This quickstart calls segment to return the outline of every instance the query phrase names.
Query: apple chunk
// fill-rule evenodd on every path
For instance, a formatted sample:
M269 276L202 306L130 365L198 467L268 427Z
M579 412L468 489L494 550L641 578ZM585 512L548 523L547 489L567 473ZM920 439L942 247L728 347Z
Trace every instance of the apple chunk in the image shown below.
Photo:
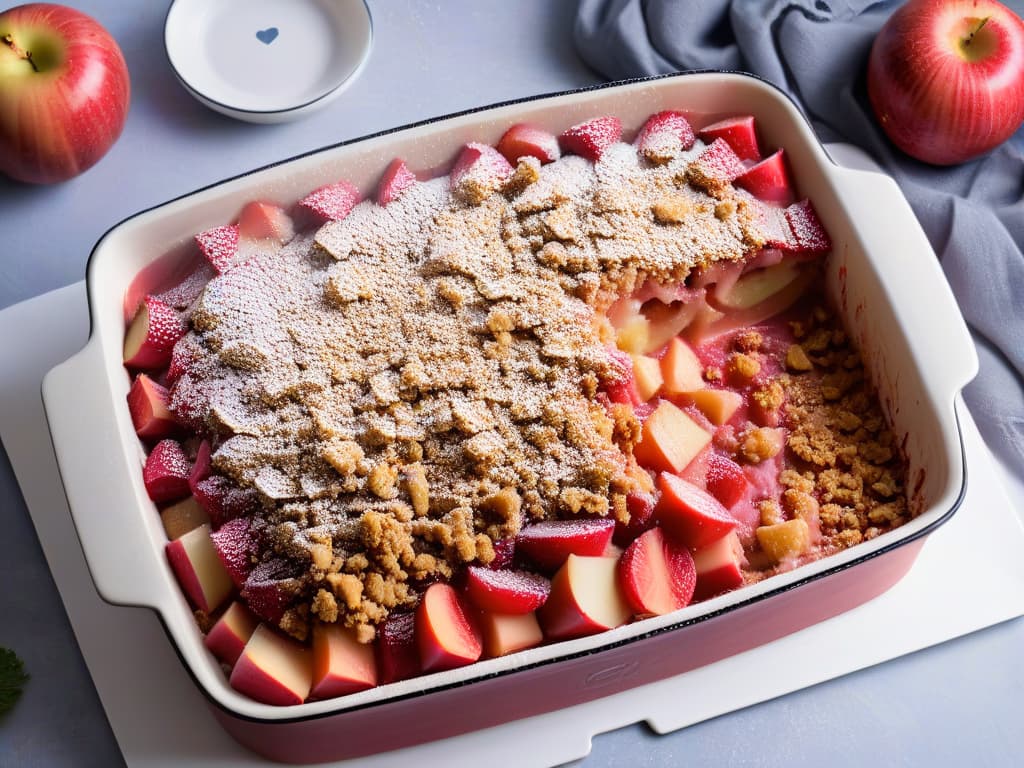
M487 657L491 658L519 651L539 645L543 640L543 633L534 612L522 614L507 614L484 612L479 619L483 636L484 651Z
M228 608L205 637L204 644L219 660L231 666L235 664L258 625L260 621L241 603L235 600Z
M126 366L136 369L153 369L165 366L170 362L172 351L176 343L186 332L187 328L178 313L166 303L152 296L147 296L141 304L126 333L123 350L123 361Z
M737 522L714 496L673 474L662 472L657 479L662 494L656 506L655 513L663 528L675 540L691 548L698 549L724 536L736 528Z
M427 589L416 612L415 635L423 671L430 672L452 669L475 662L482 655L482 641L478 631L461 603L457 592L449 585L442 583L434 583Z
M658 393L663 383L663 375L661 369L661 363L657 359L643 355L632 355L634 381L641 400L646 401Z
M535 564L540 570L549 573L559 568L571 554L590 556L599 556L604 553L614 533L615 521L607 518L583 518L579 519L546 521L524 527L516 538L516 551Z
M616 627L626 622L632 614L632 610L623 596L617 575L618 559L613 557L593 557L570 555L553 579L551 593L545 605L537 612L546 637L553 640L573 638L592 634Z
M168 407L168 390L142 372L132 382L127 399L129 410L136 433L142 439L158 439L166 437L177 431L178 426Z
M204 508L198 503L194 497L190 496L185 499L163 509L160 514L165 532L169 540L174 540L202 525L210 524L210 519Z
M743 584L744 580L742 569L745 559L742 544L734 531L693 553L694 562L697 575L697 582L694 596L694 600L703 600L736 588Z
M240 692L262 703L284 706L302 704L309 695L312 677L312 668L309 650L294 640L281 636L264 624L260 624L252 635L235 665L230 678L230 685Z
M705 385L702 365L690 346L684 341L678 338L673 338L669 343L665 353L661 360L661 369L664 381L663 385L666 392L670 394L680 394L703 389Z
M380 683L384 684L417 676L422 672L416 643L415 630L415 614L406 612L392 612L379 628L379 637L376 647L377 660Z
M720 426L728 422L743 403L743 397L738 393L731 390L705 388L701 390L693 391L687 393L697 407L712 424Z
M810 530L806 520L797 518L774 524L758 527L755 532L761 547L768 556L775 562L780 562L785 559L799 556L807 551L810 546Z
M203 525L168 543L166 547L167 556L183 590L195 607L209 614L213 612L231 593L233 584L230 576L220 560L210 535L210 526Z
M717 307L725 310L748 309L755 306L781 291L796 280L800 274L800 267L794 262L790 260L744 274L727 292L715 291L713 298Z
M639 464L651 470L677 472L682 470L711 442L711 435L680 409L668 401L662 401L644 422L639 443L634 447L634 454Z
M264 239L273 240L280 244L284 244L291 240L295 234L294 224L291 218L280 206L268 202L252 201L245 206L239 216L238 226L239 236L257 240Z
M374 687L377 683L377 672L373 646L367 643L359 643L352 629L336 625L319 624L314 626L312 643L313 665L311 696L320 699L327 699Z
M550 582L542 576L528 572L503 569L499 570L476 566L472 566L467 569L466 580L466 594L477 607L489 612L503 614L523 614L532 612L544 603L550 590Z
M652 528L644 533L629 545L619 561L618 572L623 593L636 615L642 617L666 614L690 604L696 583L696 572L693 559L688 549L667 539L660 528Z

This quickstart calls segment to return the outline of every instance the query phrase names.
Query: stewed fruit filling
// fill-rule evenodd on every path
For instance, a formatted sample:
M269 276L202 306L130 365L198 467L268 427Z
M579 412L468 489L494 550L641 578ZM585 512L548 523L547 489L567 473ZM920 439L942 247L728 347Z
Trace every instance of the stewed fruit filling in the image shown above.
M247 204L236 222L197 234L195 272L144 296L126 332L124 360L133 377L127 403L138 435L148 450L142 478L168 535L167 555L212 653L224 664L233 687L259 701L283 705L328 698L665 614L877 536L907 519L903 460L881 414L857 352L822 299L821 266L831 243L809 200L797 200L782 148L764 157L751 116L700 126L694 117L667 110L652 116L628 144L618 118L599 117L554 135L534 125L513 125L495 147L473 143L464 146L447 177L423 179L398 158L387 167L372 201L345 180L317 189L289 211L263 200Z

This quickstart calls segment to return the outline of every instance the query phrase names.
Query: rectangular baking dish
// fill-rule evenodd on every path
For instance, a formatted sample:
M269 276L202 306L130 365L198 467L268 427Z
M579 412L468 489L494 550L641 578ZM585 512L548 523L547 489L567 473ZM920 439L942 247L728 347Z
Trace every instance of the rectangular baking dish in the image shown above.
M557 709L693 669L768 642L863 603L895 584L910 568L927 534L951 516L963 496L967 477L954 398L978 369L973 344L937 261L906 200L888 176L839 168L830 160L797 107L774 86L748 75L707 71L613 84L474 110L329 147L207 187L129 218L104 234L90 257L87 279L92 331L86 348L45 376L43 395L61 473L78 535L99 594L110 603L151 608L158 614L185 668L207 699L214 715L237 740L270 759L295 763L327 761L394 749ZM495 142L512 123L529 121L557 133L575 123L604 113L619 116L629 135L651 114L668 108L710 115L753 113L765 144L785 148L801 195L811 198L835 245L827 267L827 290L862 352L882 404L909 461L908 490L917 517L896 530L809 565L670 614L601 633L392 684L336 699L283 708L260 704L235 692L208 651L164 554L165 533L142 484L143 449L135 435L126 402L130 380L121 363L127 305L148 288L177 273L192 257L192 234L233 219L245 202L259 198L289 204L321 185L346 177L366 192L372 190L383 168L394 156L404 157L414 170L445 169L467 141Z

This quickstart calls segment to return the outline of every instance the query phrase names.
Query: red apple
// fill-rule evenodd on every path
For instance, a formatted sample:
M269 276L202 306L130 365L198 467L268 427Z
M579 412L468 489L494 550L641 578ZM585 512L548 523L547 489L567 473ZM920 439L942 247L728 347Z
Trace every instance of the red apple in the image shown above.
M161 520L168 540L174 540L202 525L207 525L211 522L208 514L197 502L194 497L190 496L165 508L160 512Z
M377 671L373 645L358 642L352 629L336 625L319 624L314 626L312 643L313 667L311 695L318 699L332 698L374 687L377 683Z
M142 372L132 382L127 399L130 413L137 435L144 439L158 439L166 437L177 431L177 424L168 408L168 390Z
M662 472L658 478L658 486L662 493L655 509L655 513L663 528L673 539L694 549L699 549L724 536L736 528L737 522L714 496L670 473Z
M406 612L392 612L380 626L379 637L376 648L380 684L384 684L417 676L422 672L415 637L415 614Z
M688 549L666 538L660 528L655 527L642 534L627 548L619 561L618 575L623 594L638 617L662 615L687 606L692 598L696 582L696 571L692 555Z
M90 168L105 154L121 134L128 109L130 90L128 70L118 44L98 22L77 10L53 4L33 3L12 8L0 14L0 171L16 179L32 183L52 183L66 180Z
M234 600L203 640L204 644L219 660L231 666L235 664L258 626L259 622L242 603Z
M618 559L611 557L589 557L572 554L553 579L551 593L545 605L537 612L546 637L553 640L568 639L596 633L624 624L633 614L623 595L617 576Z
M490 658L501 656L538 645L543 641L543 634L535 613L515 614L501 614L484 612L479 619L483 636L484 652Z
M603 554L612 538L616 522L609 518L580 518L576 519L544 521L524 527L518 535L516 541L516 552L535 564L540 570L550 573L561 567L569 555L599 556Z
M193 605L206 613L212 613L230 595L233 586L231 578L223 566L210 537L209 525L203 525L166 544L166 554L179 583Z
M937 165L955 165L991 150L1012 135L1024 121L1024 21L996 0L911 0L894 13L879 32L870 53L867 77L869 99L883 129L898 147L915 158Z
M279 635L262 623L253 633L236 663L229 680L232 687L258 701L279 706L301 704L309 694L312 682L312 664L309 650L290 638Z
M470 615L464 608L456 591L448 584L434 583L426 591L416 612L415 625L416 642L423 671L430 672L452 669L475 662L482 654L482 638Z
M532 612L544 603L550 591L550 582L544 577L528 572L503 569L497 570L476 566L472 566L467 569L466 580L466 594L475 605L485 611L502 614L523 614Z
M743 549L735 530L714 542L695 551L693 555L697 578L693 600L703 600L736 588L743 584L744 580L742 568L745 561Z

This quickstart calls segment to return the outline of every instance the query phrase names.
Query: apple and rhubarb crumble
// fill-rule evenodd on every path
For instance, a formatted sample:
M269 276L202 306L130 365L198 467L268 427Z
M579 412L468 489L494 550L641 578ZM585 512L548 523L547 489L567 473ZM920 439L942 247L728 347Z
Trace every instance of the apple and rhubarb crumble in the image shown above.
M667 613L876 536L908 519L902 458L877 404L859 356L820 294L821 264L831 243L810 202L795 200L783 150L762 158L752 117L730 118L694 131L683 112L654 114L629 144L616 117L598 117L555 136L531 125L513 125L496 147L468 143L446 177L419 180L400 159L388 166L373 201L344 181L316 190L289 212L263 201L247 204L237 222L196 235L202 266L181 284L146 297L126 334L125 363L135 373L128 401L138 436L151 447L142 476L168 531L168 557L215 655L231 669L232 686L263 702L285 704L337 695Z

